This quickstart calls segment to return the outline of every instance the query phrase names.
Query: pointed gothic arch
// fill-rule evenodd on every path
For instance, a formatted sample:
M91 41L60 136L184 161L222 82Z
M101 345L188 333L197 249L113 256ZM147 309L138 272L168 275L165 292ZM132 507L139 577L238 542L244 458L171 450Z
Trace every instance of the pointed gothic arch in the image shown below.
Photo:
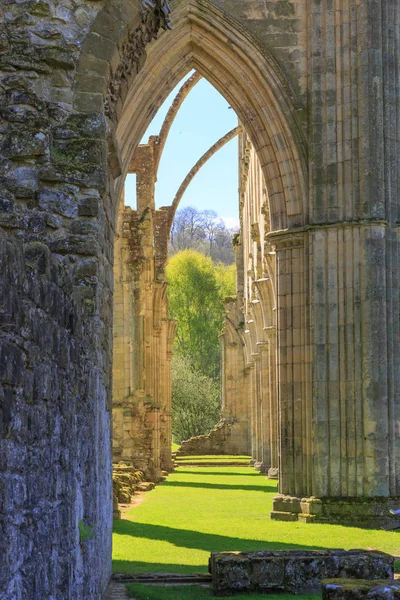
M220 92L235 110L256 149L268 188L272 232L306 224L308 212L306 154L304 137L294 115L299 106L299 100L291 82L271 54L263 50L254 38L231 17L206 0L176 0L172 4L173 30L163 32L144 49L137 40L136 31L142 41L148 26L140 27L140 11L133 13L129 24L120 35L124 39L131 39L131 43L110 43L107 54L112 66L102 74L102 92L106 99L111 135L121 162L122 175L116 183L116 196L120 196L130 159L148 125L172 89L193 67ZM86 65L89 58L101 69L99 54L104 53L104 49L99 48L97 54L90 43L96 31L90 33L82 52L81 64ZM107 4L95 21L93 30L101 29L102 19L114 9ZM77 84L77 101L79 106L82 92ZM144 37L153 38L148 31Z

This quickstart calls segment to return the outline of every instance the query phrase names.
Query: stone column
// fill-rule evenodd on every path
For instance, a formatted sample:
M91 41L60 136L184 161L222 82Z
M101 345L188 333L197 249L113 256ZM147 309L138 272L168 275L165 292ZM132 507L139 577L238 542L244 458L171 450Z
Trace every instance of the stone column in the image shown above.
M271 467L272 461L271 452L270 425L270 390L269 379L270 375L269 366L269 353L268 342L260 341L257 344L259 359L259 376L260 414L260 436L261 452L259 468L261 473L267 473Z
M387 520L389 508L399 504L398 474L399 440L395 425L400 409L397 399L398 388L391 383L398 380L398 371L390 378L391 365L388 355L389 341L398 325L398 317L392 322L390 297L393 283L388 286L387 255L389 247L398 247L398 231L392 232L386 223L363 222L311 228L308 232L275 236L277 256L278 351L280 454L279 495L274 502L272 517L287 520L314 520L374 524Z
M166 365L165 392L166 403L165 412L167 425L166 429L167 433L167 438L169 442L169 468L166 470L173 470L173 464L171 454L172 430L172 369L171 365L173 354L173 346L177 321L168 318L167 323L166 356Z
M279 453L280 457L279 490L281 494L305 495L312 484L311 419L309 334L308 317L307 273L305 267L307 263L307 250L304 234L284 235L276 241L277 295L277 320L278 354L277 362L279 394ZM277 517L275 513L280 511L275 504L272 516Z
M398 315L394 324L391 302L392 284L388 278L391 231L387 224L376 222L344 225L317 229L310 234L312 245L310 268L313 280L315 325L312 332L313 382L314 445L317 450L314 466L314 495L332 497L384 498L399 495L395 461L399 456L399 440L395 425L400 413L400 407L396 399L398 392L391 388L390 365L388 354L389 339L393 337L393 325L397 330Z
M259 305L262 315L262 324L260 323L258 327L262 341L257 342L262 353L263 373L262 393L264 397L264 412L265 416L264 423L265 454L268 458L266 464L269 478L276 479L278 472L278 397L276 371L277 367L276 344L276 322L275 297L272 285L271 278L267 277L255 281L255 287L259 301Z
M245 357L243 337L241 333L243 329L243 316L239 307L239 302L235 299L226 303L227 311L223 332L221 336L221 364L222 394L222 419L231 424L230 434L225 446L225 452L231 454L250 454L250 434L249 430L250 420L250 407L248 399L247 378L245 374Z
M277 356L276 333L276 327L268 327L263 330L268 340L268 363L269 405L269 419L270 461L270 467L268 471L268 479L278 479L278 448L279 444L278 439L278 400L277 377Z

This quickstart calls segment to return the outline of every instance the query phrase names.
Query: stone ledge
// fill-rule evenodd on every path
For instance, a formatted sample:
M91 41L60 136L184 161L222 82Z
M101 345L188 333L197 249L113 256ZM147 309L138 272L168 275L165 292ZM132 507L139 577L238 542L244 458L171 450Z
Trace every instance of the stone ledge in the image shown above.
M212 575L213 589L215 595L220 596L248 592L272 592L307 593L319 590L322 580L335 577L340 578L350 578L361 577L372 580L393 578L394 572L394 560L392 556L378 551L352 550L347 551L339 549L321 551L301 550L263 551L246 553L242 552L212 552L209 562L209 571Z
M329 523L345 525L358 525L367 527L386 526L400 526L400 518L389 514L390 509L400 507L400 498L371 497L353 498L343 497L317 498L313 497L305 498L296 497L279 494L274 498L272 512L270 513L271 519L286 521L299 521L309 523Z

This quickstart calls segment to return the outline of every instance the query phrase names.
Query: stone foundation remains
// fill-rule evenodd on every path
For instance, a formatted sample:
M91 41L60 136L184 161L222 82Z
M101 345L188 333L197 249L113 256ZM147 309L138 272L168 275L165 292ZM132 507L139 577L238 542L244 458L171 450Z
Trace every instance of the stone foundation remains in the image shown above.
M366 497L357 499L351 498L301 498L279 495L273 500L273 509L271 513L271 518L276 520L324 523L333 523L367 527L376 527L400 525L400 517L395 517L388 512L399 507L399 498L374 497L370 498Z
M322 579L333 578L354 578L359 577L372 580L393 578L394 570L394 557L381 552L360 550L326 550L322 551L302 550L283 550L281 551L263 551L246 553L242 552L212 552L209 562L209 571L212 575L213 589L215 595L220 596L249 592L260 592L271 593L275 592L298 593L309 593L319 591Z
M371 581L360 579L330 579L322 581L322 596L323 600L362 600L366 599L371 600L400 600L400 582L388 579Z
M141 482L145 481L145 476L143 472L137 470L132 466L127 465L124 463L120 463L116 464L113 464L113 494L118 503L123 503L127 504L131 503L132 497Z
M254 148L242 139L241 228L237 248L242 267L237 304L230 302L224 337L224 416L244 416L238 429L241 448L267 469L279 467L279 494L298 498L344 498L349 502L400 497L400 385L399 176L399 74L400 3L396 1L246 0L145 0L6 1L0 9L0 149L0 476L1 480L0 595L4 600L101 598L111 573L112 461L111 443L114 249L122 238L118 218L124 180L141 139L158 108L184 74L197 67L229 101ZM168 404L156 392L157 378L141 366L132 372L151 379L129 382L115 406L124 434L116 460L131 456L130 439L143 445L155 475L169 462ZM145 231L157 232L159 213L149 205L124 221L137 232L142 299L131 310L137 334L168 360L165 340L172 334L160 311L165 285L154 267L154 248ZM130 275L115 285L115 302L132 300L132 293L117 288L134 287ZM130 414L139 409L144 429L134 431ZM95 535L81 542L81 527L91 527ZM133 363L123 352L116 368ZM246 165L253 151L259 168ZM122 337L124 324L119 322L115 331ZM261 190L253 195L251 181Z
M236 451L234 431L235 423L233 419L222 419L208 434L196 436L183 441L176 456L195 455L207 455L242 454L240 451ZM234 438L231 443L231 437Z

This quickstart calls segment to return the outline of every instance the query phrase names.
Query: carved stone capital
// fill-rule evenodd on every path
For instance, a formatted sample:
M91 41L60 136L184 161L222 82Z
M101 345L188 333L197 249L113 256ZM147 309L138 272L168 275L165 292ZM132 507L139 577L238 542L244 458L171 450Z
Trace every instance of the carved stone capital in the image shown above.
M276 252L295 249L296 248L303 247L305 239L306 233L304 230L298 231L286 230L282 231L267 233L266 238L266 242L272 246Z

